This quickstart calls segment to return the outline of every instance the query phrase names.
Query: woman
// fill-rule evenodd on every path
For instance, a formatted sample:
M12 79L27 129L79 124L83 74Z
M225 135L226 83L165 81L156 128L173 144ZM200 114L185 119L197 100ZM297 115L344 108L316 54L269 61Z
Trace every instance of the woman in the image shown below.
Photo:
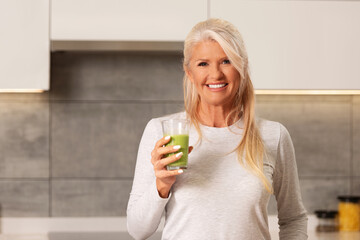
M136 239L145 239L155 232L164 212L166 221L161 239L270 239L267 218L267 206L271 192L276 196L280 229L280 239L306 239L307 217L301 199L293 146L287 130L279 123L254 118L254 91L249 75L247 54L240 34L231 23L218 19L210 19L196 25L186 38L184 49L184 80L185 112L178 113L160 118L152 119L146 127L140 144L134 180L127 211L128 231ZM165 154L178 151L174 146L163 147L170 140L162 136L161 121L172 118L188 118L192 124L190 131L190 150L188 169L184 171L180 170L166 171L166 165L180 158L181 154L165 157Z

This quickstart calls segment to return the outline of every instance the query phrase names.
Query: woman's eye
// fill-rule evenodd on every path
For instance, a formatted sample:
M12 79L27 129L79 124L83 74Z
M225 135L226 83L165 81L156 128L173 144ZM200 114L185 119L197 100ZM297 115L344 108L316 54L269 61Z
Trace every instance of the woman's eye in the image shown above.
M208 64L205 62L201 62L197 65L200 66L206 66Z
M230 64L230 60L227 59L223 61L223 64Z

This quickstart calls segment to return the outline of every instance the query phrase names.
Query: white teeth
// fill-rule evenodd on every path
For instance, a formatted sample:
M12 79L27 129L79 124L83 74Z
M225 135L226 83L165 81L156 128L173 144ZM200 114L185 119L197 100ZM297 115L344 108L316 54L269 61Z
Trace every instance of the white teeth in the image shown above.
M207 85L211 88L221 88L225 86L227 84L215 84L209 85L211 84Z

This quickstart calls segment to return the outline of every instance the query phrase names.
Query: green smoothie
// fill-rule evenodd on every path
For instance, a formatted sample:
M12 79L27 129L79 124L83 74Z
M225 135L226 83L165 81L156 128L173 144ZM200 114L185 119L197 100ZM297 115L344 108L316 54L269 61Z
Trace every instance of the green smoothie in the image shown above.
M188 151L189 135L184 135L186 134L182 135L171 135L171 139L170 142L165 146L170 145L180 145L181 147L177 152L168 154L167 156L170 156L175 154L179 152L181 152L183 153L182 157L178 160L168 165L167 164L168 170L181 169L185 169L187 168L188 156Z

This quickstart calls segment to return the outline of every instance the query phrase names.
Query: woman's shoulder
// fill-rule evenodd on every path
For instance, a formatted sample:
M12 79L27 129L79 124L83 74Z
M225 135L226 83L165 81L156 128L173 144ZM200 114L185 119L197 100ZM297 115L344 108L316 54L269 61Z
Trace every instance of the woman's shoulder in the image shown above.
M260 118L257 118L257 125L264 142L267 147L274 150L277 149L278 146L280 142L284 136L289 137L289 134L285 126L279 122L273 121L268 120Z
M269 134L273 135L276 134L280 134L280 131L283 126L280 122L273 121L261 118L258 118L256 119L257 125L262 135L263 134Z

